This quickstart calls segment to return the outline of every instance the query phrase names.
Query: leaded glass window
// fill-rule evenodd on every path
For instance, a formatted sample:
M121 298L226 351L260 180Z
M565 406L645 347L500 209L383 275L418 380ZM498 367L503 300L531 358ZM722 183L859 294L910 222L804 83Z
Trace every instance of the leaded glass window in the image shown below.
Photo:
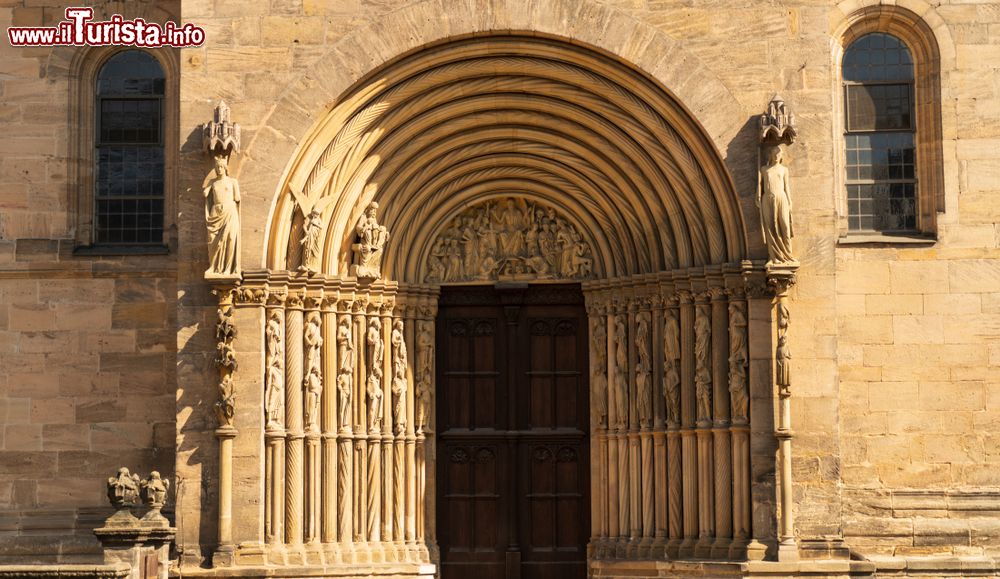
M917 183L915 165L915 127L913 109L914 70L910 51L903 42L890 34L872 33L859 38L846 49L843 61L843 77L845 85L846 181L849 230L860 232L911 232L917 230Z
M96 216L95 241L99 244L163 244L164 184L163 101L165 82L164 72L154 57L142 51L130 50L113 55L102 67L97 78L97 107L95 208Z

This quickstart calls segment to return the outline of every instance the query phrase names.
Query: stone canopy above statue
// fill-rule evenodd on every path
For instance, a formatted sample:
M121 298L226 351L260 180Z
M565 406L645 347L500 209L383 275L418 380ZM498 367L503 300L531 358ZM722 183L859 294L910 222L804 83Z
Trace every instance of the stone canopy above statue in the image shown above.
M592 277L593 259L591 248L574 226L552 207L522 198L509 197L504 199L486 201L470 207L459 214L433 242L427 261L426 282L435 283L499 280L584 279Z

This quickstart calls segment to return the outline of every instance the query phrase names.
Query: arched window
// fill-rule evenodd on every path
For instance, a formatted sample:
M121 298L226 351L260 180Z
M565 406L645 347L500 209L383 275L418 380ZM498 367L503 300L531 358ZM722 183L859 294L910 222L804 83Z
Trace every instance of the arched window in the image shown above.
M165 188L164 106L165 74L158 61L148 53L136 50L127 50L113 55L101 66L96 79L96 113L94 192L94 232L92 241L98 245L163 245Z
M857 38L845 49L842 66L842 76L844 84L847 211L848 229L853 232L903 233L918 231L918 175L916 167L916 116L914 112L914 65L910 50L901 40L887 33L875 32Z

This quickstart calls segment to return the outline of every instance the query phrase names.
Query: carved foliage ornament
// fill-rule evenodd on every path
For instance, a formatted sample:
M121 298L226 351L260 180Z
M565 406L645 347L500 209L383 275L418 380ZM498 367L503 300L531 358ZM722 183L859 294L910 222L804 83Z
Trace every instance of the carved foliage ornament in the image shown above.
M591 249L574 226L552 208L538 203L512 197L499 201L487 201L466 209L435 239L427 260L427 272L425 281L431 283L515 279L584 279L592 276L593 260Z

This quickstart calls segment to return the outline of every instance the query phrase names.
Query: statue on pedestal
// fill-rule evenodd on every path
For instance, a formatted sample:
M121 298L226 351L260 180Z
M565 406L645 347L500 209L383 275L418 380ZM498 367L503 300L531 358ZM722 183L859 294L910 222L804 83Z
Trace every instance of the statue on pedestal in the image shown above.
M355 229L358 236L358 242L352 245L355 257L355 262L351 267L351 275L361 279L375 280L381 278L381 262L384 246L389 237L388 229L378 223L376 214L379 205L375 202L371 202L357 224Z
M215 159L215 176L203 190L205 201L205 214L208 237L209 266L204 275L209 279L231 279L240 277L239 252L240 222L240 208L241 196L238 181L228 175L228 158L219 154Z

